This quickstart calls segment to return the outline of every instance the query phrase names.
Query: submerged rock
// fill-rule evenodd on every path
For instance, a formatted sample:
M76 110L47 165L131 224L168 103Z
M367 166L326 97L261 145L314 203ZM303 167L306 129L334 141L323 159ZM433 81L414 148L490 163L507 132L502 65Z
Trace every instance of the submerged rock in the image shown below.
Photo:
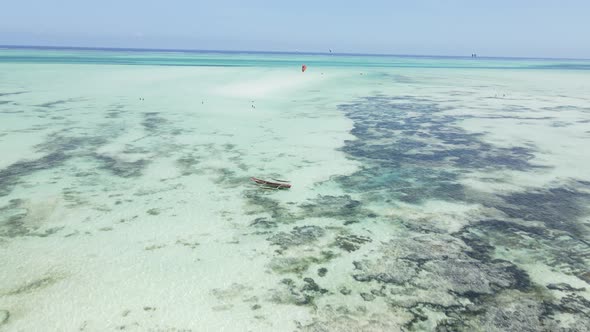
M7 310L0 310L0 326L4 325L9 320L10 316L10 312Z
M376 298L375 295L368 293L363 293L365 292L361 293L360 294L360 295L363 299L365 301L372 301Z
M586 271L588 272L585 272L579 275L578 277L583 280L587 283L590 284L590 271Z
M584 291L587 289L585 288L575 288L570 285L566 283L557 283L555 284L548 284L547 287L548 289L553 290L566 291L573 292Z
M300 274L308 270L309 267L313 264L321 264L325 263L329 261L335 257L333 253L329 251L321 251L321 256L317 257L312 256L294 257L274 257L271 261L268 266L276 273L293 273Z
M272 236L267 239L274 245L279 245L282 249L286 249L293 246L298 246L315 242L318 238L322 237L325 233L324 229L320 227L316 226L300 226L294 227L290 233L281 232L276 234Z
M146 211L146 213L150 215L158 215L160 214L160 210L157 208L153 208Z
M561 298L558 303L546 303L546 307L552 311L569 313L574 315L586 317L586 322L590 324L590 300L587 299L580 295L571 293Z
M346 251L350 252L358 250L362 244L373 241L369 237L354 235L340 235L336 237L335 242L338 247Z
M300 289L303 291L318 292L323 294L328 292L329 291L325 289L320 287L312 278L304 278L303 280L306 284Z
M274 228L278 226L278 224L276 220L269 219L267 218L261 217L256 219L250 223L250 226L263 228L267 229Z
M71 158L71 155L65 153L60 150L59 152L52 152L38 159L26 161L20 161L10 165L6 168L0 169L0 197L8 195L15 186L23 182L24 178L36 172L56 168L62 166L67 160Z
M288 278L281 281L279 289L275 290L271 298L274 302L286 304L305 305L314 305L315 298L328 293L328 290L322 288L311 278L303 278L303 286L298 286L294 280Z
M351 290L346 287L343 287L339 290L341 294L345 295L349 295L353 292Z
M383 283L403 284L416 276L418 271L415 263L402 260L395 260L383 258L375 262L368 260L357 261L353 262L356 270L360 270L360 272L353 275L354 279L362 282L377 281Z
M57 199L45 200L37 200L33 201L20 199L11 199L9 204L0 208L0 233L0 237L7 237L11 238L23 236L31 236L46 237L56 233L61 230L64 226L49 227L46 224L60 203Z
M480 323L484 330L489 331L525 331L532 332L546 330L542 320L543 310L542 306L538 302L527 299L519 299L519 301L504 302L500 305L494 306L487 306L485 312L481 318Z
M365 212L361 207L361 202L357 200L353 200L350 195L337 196L323 195L325 196L320 195L309 203L299 205L303 209L305 217L319 217L342 218L352 218L355 216L360 216L368 214L370 212Z
M135 161L125 161L121 159L106 155L99 154L95 153L93 156L100 164L99 168L109 171L115 175L124 178L137 177L141 176L143 171L148 165L150 163L149 160L143 159L139 159Z
M269 223L277 223L288 224L300 219L292 213L278 201L269 197L268 196L268 192L257 190L249 190L244 193L244 197L246 198L247 208L246 214L250 215L259 214L265 214L270 215Z
M343 306L334 307L329 305L315 309L311 321L304 324L297 322L297 331L308 332L325 332L329 331L350 332L370 332L393 331L402 331L402 324L407 318L403 315L399 315L399 312L375 313L368 314L365 305L360 305L355 308Z
M550 230L559 230L569 233L575 237L582 238L588 234L588 228L577 222L579 218L590 213L589 202L590 204L590 194L573 188L563 187L555 187L553 188L515 193L509 195L503 196L505 203L493 206L512 218L543 222L546 228Z

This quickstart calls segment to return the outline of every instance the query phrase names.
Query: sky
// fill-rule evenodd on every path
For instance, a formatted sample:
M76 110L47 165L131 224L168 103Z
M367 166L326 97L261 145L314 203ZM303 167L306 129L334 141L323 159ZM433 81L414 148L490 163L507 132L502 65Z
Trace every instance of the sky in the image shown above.
M4 0L0 14L0 45L19 45L225 50L294 51L356 53L435 55L461 55L543 57L590 58L590 0L407 0L403 1L389 0L300 0L294 1L266 0L216 0L212 1L188 0L151 1L147 0L99 0L91 1L69 0Z

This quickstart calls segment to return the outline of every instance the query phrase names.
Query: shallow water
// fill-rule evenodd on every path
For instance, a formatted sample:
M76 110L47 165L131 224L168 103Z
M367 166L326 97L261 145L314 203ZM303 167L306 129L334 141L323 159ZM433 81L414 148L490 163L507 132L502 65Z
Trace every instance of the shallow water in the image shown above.
M590 251L588 231L590 220L590 157L585 148L590 142L590 74L588 61L386 57L268 54L132 52L64 50L9 50L0 52L0 329L60 331L146 330L161 331L215 330L240 331L379 331L462 330L467 331L590 330ZM291 180L292 190L262 190L248 181L250 176ZM308 64L308 72L300 73L301 62Z

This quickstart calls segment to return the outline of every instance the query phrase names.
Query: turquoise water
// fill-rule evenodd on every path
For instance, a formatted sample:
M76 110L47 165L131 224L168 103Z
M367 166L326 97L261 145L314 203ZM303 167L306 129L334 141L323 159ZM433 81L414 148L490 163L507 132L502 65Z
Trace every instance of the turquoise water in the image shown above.
M264 53L259 52L165 51L113 50L87 49L64 49L60 50L41 48L43 49L5 49L0 55L0 60L4 62L23 63L56 63L143 65L192 66L279 67L292 67L305 63L312 67L338 67L431 68L466 68L489 69L525 69L590 70L590 60L546 59L487 58L422 56L424 57L408 56L324 54Z
M513 331L544 330L585 331L590 329L590 238L590 156L584 149L590 142L590 73L585 60L501 59L340 55L89 50L1 49L0 62L0 329L10 331L93 331L116 330L149 331ZM293 186L290 190L264 190L248 180L251 176L289 180ZM309 68L301 74L302 62Z

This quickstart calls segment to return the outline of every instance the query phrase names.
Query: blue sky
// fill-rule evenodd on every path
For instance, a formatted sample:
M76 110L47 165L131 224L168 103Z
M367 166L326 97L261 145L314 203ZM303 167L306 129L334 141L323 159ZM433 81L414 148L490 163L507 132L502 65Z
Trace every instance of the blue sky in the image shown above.
M72 0L5 0L0 15L0 45L36 45L241 50L302 51L325 51L331 49L338 52L445 55L468 55L475 52L480 55L590 58L590 0L488 0L433 0L397 1L365 0L361 1L301 0L297 1L225 0L208 1L172 0L167 1L111 0L90 1Z

